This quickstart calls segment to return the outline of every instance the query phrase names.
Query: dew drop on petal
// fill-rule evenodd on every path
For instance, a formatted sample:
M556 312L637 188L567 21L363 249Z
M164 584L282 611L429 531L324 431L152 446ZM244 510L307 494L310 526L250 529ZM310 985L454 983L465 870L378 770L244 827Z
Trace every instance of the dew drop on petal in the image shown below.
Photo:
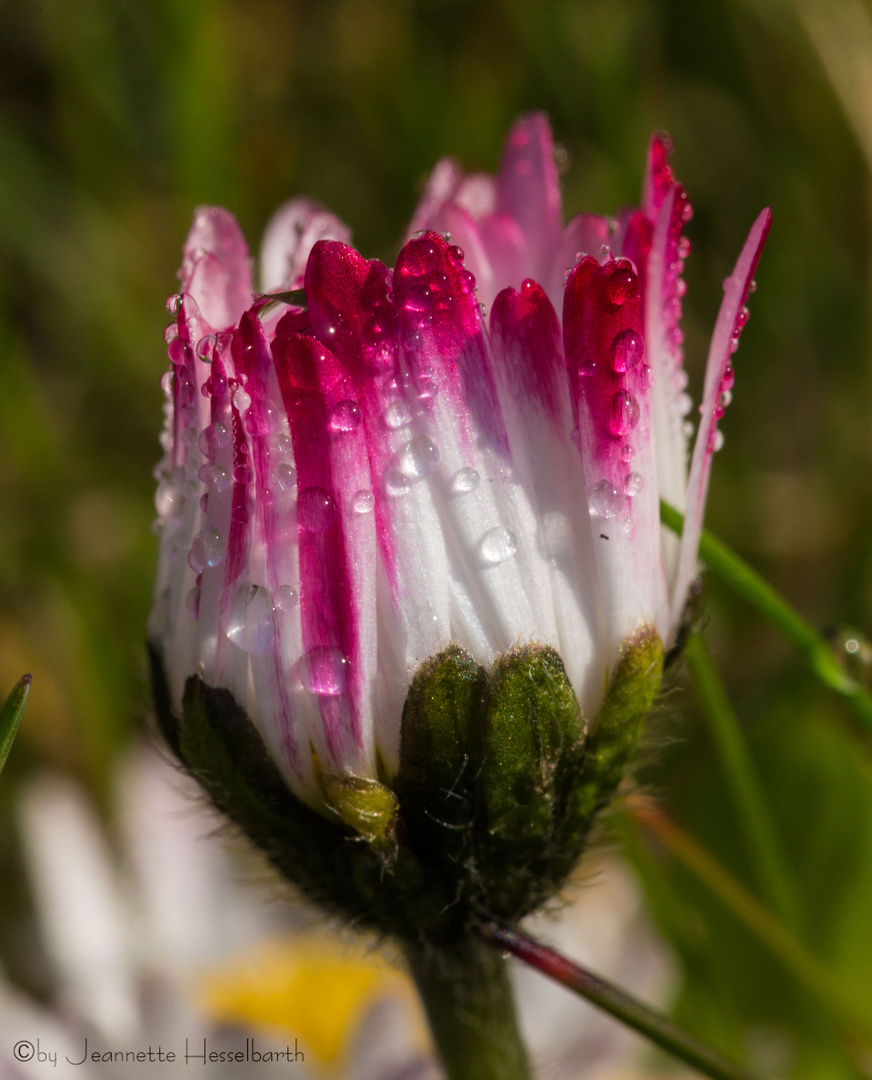
M205 526L194 538L188 556L188 564L196 573L200 573L207 568L212 568L220 564L223 558L223 539L214 526Z
M627 262L619 261L615 265L609 277L607 288L608 298L613 305L619 306L636 301L639 297L640 289L638 276Z
M249 582L244 582L237 586L232 598L225 628L226 637L243 651L253 655L265 655L273 650L275 643L275 625L273 615L273 601L269 589Z
M202 361L211 362L212 353L217 341L215 334L210 334L199 339L196 348L196 354Z
M620 436L628 434L637 425L640 415L640 409L637 399L625 390L619 390L614 395L611 402L609 413L609 427L613 435Z
M644 479L639 473L632 471L627 473L624 479L623 487L625 495L631 498L635 497L644 488Z
M164 335L166 344L169 345L179 336L178 323L172 322L165 328Z
M616 335L611 345L612 365L616 372L624 372L637 366L643 357L644 351L644 343L641 335L635 330L631 328L623 331Z
M289 585L284 585L276 589L273 598L274 608L277 613L282 616L286 615L297 606L299 598L296 589Z
M411 479L420 479L433 473L438 466L440 456L438 446L427 435L415 435L400 452L399 461L399 468L403 475Z
M159 484L156 492L155 501L157 512L161 519L177 518L181 515L184 508L185 497L177 484L169 479L164 479Z
M480 547L481 557L486 564L494 566L503 563L515 555L518 546L516 536L509 530L501 526L497 526L487 531L481 540Z
M334 524L338 514L337 506L333 498L325 489L315 486L306 488L299 493L297 505L299 525L311 532L324 532Z
M397 399L389 404L386 408L384 414L384 421L388 428L395 430L404 426L410 423L412 418L411 412L405 401L401 399Z
M271 471L271 478L272 484L282 492L286 492L292 489L296 482L296 471L294 466L288 463L280 462L273 467Z
M468 493L474 490L478 487L480 480L479 473L473 468L468 466L460 469L455 475L452 481L451 490L457 494L463 494Z
M602 517L609 519L614 518L619 513L624 501L623 493L609 480L604 479L597 483L591 492L590 501L591 506L595 513Z
M375 503L375 498L372 491L363 489L356 492L353 498L353 511L361 516L369 513L373 510Z
M362 417L360 408L356 401L346 399L339 402L331 411L329 422L330 428L335 431L346 432L353 431L360 425Z
M629 444L625 444L621 449L621 458L624 463L629 463L633 458L635 454L634 448Z
M173 294L167 297L165 306L168 313L172 315L177 315L180 309L182 300L181 294Z
M303 686L314 694L321 696L337 696L347 693L350 674L350 661L338 648L327 646L311 648L302 660L300 666L300 680Z

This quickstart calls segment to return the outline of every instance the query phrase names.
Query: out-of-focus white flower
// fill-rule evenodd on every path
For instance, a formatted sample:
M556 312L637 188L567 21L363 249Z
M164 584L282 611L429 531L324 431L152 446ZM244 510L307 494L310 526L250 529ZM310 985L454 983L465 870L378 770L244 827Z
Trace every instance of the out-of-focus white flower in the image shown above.
M306 924L311 915L293 915L275 901L275 885L245 882L214 834L217 818L185 793L186 781L153 755L137 753L123 769L118 781L116 856L84 793L71 781L41 776L24 792L19 819L41 933L55 992L51 1009L35 1002L0 979L0 1080L44 1080L48 1073L60 1079L117 1077L117 1064L82 1060L85 1037L91 1049L125 1051L161 1045L178 1053L206 1037L215 1050L236 1050L252 1037L263 1050L297 1042L307 1058L293 1074L318 1080L438 1080L442 1075L429 1044L424 1020L410 979L364 942L353 943ZM639 994L661 1000L669 985L669 960L645 919L636 890L620 863L610 859L594 881L578 891L577 903L562 910L558 918L538 917L532 929L601 973L629 983ZM639 1041L536 973L513 965L521 1020L541 1080L624 1080L641 1061ZM192 1066L178 1061L124 1063L125 1077L189 1077ZM223 1080L252 1075L253 1065L195 1063L206 1080ZM56 1055L57 1063L16 1060L12 1049L23 1040Z

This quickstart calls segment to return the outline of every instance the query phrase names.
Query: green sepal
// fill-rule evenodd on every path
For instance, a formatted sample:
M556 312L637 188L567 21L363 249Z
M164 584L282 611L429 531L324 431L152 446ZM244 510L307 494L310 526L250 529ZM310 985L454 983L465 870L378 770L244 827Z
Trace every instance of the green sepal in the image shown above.
M32 678L31 674L26 674L21 677L12 690L0 710L0 773L2 771L10 752L20 726L27 702L30 690Z
M400 768L392 786L398 796L407 839L428 862L450 869L467 866L473 855L473 828L476 809L474 790L481 763L481 742L488 686L488 674L464 649L452 646L428 660L417 670L404 705L401 730Z
M513 919L534 909L557 890L581 853L583 821L579 820L571 797L584 754L584 724L581 711L559 655L550 647L528 646L499 657L492 675L483 735L483 761L478 780L478 810L477 819L479 866L486 906L492 913Z
M590 820L611 800L626 773L661 685L664 660L664 649L657 631L647 625L625 641L605 698L588 738L583 765L573 796L576 816Z

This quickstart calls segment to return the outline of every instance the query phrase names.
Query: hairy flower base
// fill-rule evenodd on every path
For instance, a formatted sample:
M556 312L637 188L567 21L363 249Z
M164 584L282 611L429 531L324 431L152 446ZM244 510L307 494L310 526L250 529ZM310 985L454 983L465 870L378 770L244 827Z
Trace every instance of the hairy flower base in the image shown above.
M528 646L500 656L490 674L457 645L430 659L417 672L404 706L400 770L389 785L364 778L325 776L315 763L324 793L324 815L303 804L287 787L250 720L228 691L209 687L196 675L187 680L181 718L173 713L161 656L152 651L155 699L161 727L173 750L214 801L304 894L330 911L405 940L456 940L480 911L513 921L534 910L561 888L581 854L597 814L608 803L625 773L660 684L664 652L657 632L646 628L626 642L598 717L588 732L559 655L547 646Z

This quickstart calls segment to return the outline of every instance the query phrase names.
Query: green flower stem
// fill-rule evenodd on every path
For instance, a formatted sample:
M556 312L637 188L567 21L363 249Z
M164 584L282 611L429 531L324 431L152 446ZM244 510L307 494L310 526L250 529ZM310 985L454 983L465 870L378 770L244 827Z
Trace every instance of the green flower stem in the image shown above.
M717 748L740 825L743 830L763 896L780 919L795 932L799 932L803 922L801 906L781 840L771 814L741 727L702 637L691 633L685 647L685 660L704 715Z
M449 1080L532 1080L525 1049L518 1030L512 989L502 954L477 937L469 936L447 947L426 944L405 946L406 959L424 1005L437 1049Z
M867 729L872 733L872 695L847 675L824 638L754 570L708 531L702 530L698 555L710 569L724 580L772 623L800 654L814 674L828 687L843 697ZM676 534L681 535L684 522L683 516L669 504L661 501L661 522Z
M0 772L2 772L19 728L29 695L32 676L26 673L16 684L0 710Z
M777 957L793 975L817 1000L851 1038L858 1039L868 1047L872 1047L872 1020L857 1008L823 964L802 945L790 931L716 860L664 813L647 800L637 799L627 801L632 816L644 831L652 835L677 859L699 879L741 923Z
M483 937L497 947L505 950L581 996L712 1080L750 1080L751 1074L725 1059L713 1050L677 1026L670 1020L608 982L582 968L552 949L538 942L517 929L486 920L480 928Z

